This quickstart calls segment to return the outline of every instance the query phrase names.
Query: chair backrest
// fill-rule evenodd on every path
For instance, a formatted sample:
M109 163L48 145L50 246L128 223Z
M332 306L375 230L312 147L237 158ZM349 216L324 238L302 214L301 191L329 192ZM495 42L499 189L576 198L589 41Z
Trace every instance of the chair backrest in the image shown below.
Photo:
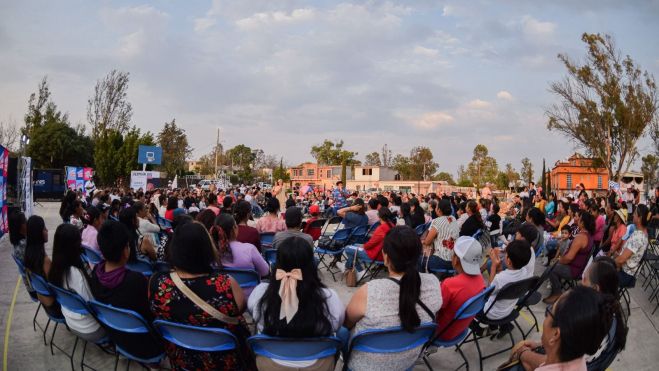
M23 262L21 261L16 257L12 254L12 257L16 264L20 275L25 279L26 273Z
M335 355L339 352L342 346L341 340L335 337L307 338L290 338L272 337L265 335L256 335L247 339L248 345L256 355L262 356L267 358L288 361L301 361L319 359Z
M424 224L418 225L415 229L415 231L418 236L422 236L429 228L430 227L430 223L426 223Z
M478 229L473 235L472 237L477 240L479 240L481 237L483 233L483 231L482 229Z
M257 286L260 282L260 277L258 273L254 270L250 269L228 268L224 267L220 272L230 275L234 279L238 282L241 288L246 288L253 287Z
M96 317L104 325L118 331L128 333L140 333L144 334L150 332L149 326L142 316L135 312L130 310L119 308L93 300L88 303Z
M333 217L332 217L328 220L327 221L322 231L322 234L320 235L326 235L328 229L330 225L337 225L341 223L343 219L343 218L339 216L335 216Z
M103 259L101 255L100 255L95 251L89 247L84 245L82 245L83 249L83 259L89 263L95 265L100 263Z
M482 311L490 294L494 291L494 286L489 286L462 304L456 312L451 321L434 336L433 341L442 335L458 321L474 317Z
M276 259L277 251L276 249L267 249L265 250L264 251L264 257L267 263L272 264L276 263Z
M132 271L136 272L141 273L146 276L151 276L153 272L154 268L152 264L149 262L139 259L137 259L133 261L129 261L126 265L126 268Z
M545 244L544 243L540 246L539 246L535 252L535 256L536 258L539 257L542 252L545 248Z
M156 320L153 324L155 328L161 335L166 340L178 346L186 349L204 352L219 352L233 350L237 349L238 345L236 337L230 332L224 329L209 327L200 327L182 324L161 320Z
M327 219L321 218L313 221L306 227L309 228L315 228L322 229L322 228L325 224L327 221Z
M529 278L522 280L506 284L503 288L500 289L496 296L492 306L488 307L488 312L493 306L494 308L494 303L500 300L519 300L534 289L537 285L541 277L534 276Z
M366 241L369 228L368 224L362 226L358 226L354 228L350 236L348 244L357 243L363 243Z
M275 233L269 232L265 232L267 233L261 233L260 235L260 239L262 248L267 248L271 247L274 239Z
M37 274L29 272L29 280L31 287L35 290L37 294L47 297L53 297L54 295L53 291L50 289L49 285L45 279L41 276Z
M400 327L394 327L382 329L376 329L366 330L354 335L350 341L350 352L353 350L370 353L398 353L413 349L427 343L436 329L436 323L426 323L421 325L411 333L406 331Z
M59 304L64 308L72 312L82 315L89 315L89 310L88 306L86 302L81 296L74 292L56 286L49 283L49 287L55 294L56 299Z
M351 235L353 230L352 228L344 228L337 230L333 236L332 235L332 240L340 242L347 242Z
M371 225L367 233L369 236L380 226L380 221L378 221Z

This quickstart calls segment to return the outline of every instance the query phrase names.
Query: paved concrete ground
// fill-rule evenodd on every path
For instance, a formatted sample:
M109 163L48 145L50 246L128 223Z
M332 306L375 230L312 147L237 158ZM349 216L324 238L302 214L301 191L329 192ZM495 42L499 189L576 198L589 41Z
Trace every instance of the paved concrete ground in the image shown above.
M10 256L11 250L7 239L3 238L0 242L0 307L0 349L3 349L3 370L65 370L71 367L68 358L56 351L55 355L51 355L49 348L43 345L41 334L33 331L31 321L37 306L30 299L22 283L18 282L17 268ZM655 306L648 302L647 294L640 288L636 288L631 291L632 301L632 310L627 348L616 360L610 369L631 371L642 370L656 370L659 359L659 311L654 315L650 315ZM460 356L451 349L444 349L432 355L431 360L434 370L453 370L460 363ZM94 347L89 347L87 351L86 362L95 368L101 370L113 369L114 359ZM37 207L36 212L44 218L51 237L60 221L57 213L59 204L43 202L43 206ZM324 283L337 290L343 302L347 303L355 289L346 288L341 282L334 283L329 275L323 273ZM74 338L64 330L59 328L54 342L66 349L72 349ZM477 369L478 365L476 349L472 343L463 348L472 368ZM484 347L486 352L510 345L505 339L495 341L484 341ZM506 359L508 355L501 355L485 362L484 370L493 370ZM519 321L524 330L530 328L530 315L524 312ZM545 305L540 304L532 310L542 322ZM45 324L46 316L41 313L38 318L39 323ZM517 330L514 334L516 340L522 339ZM539 333L532 333L532 338L539 339ZM125 368L126 364L122 359L119 368ZM14 302L14 291L18 283L18 290ZM133 364L131 368L137 371L137 365ZM77 352L77 361L82 353ZM13 306L13 314L8 315ZM51 250L49 245L47 249L50 255ZM420 371L425 367L417 366ZM75 369L81 369L77 363Z

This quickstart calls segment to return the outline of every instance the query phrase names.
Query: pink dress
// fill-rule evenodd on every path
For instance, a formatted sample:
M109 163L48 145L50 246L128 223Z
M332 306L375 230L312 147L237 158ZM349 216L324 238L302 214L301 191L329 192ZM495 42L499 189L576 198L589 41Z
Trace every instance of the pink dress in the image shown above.
M257 221L256 228L259 233L274 233L287 230L287 228L284 220L274 217L268 216L264 216Z

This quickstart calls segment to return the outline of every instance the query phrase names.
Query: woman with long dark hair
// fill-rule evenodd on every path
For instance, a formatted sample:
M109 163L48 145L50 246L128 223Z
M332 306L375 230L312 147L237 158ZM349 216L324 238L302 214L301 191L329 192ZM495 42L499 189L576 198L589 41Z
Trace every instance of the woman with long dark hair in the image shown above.
M15 211L10 214L8 220L9 238L13 248L13 256L19 260L23 261L25 253L26 244L27 222L24 212Z
M261 252L261 244L259 232L255 227L248 225L248 221L252 218L252 206L248 201L240 200L234 205L234 217L238 225L239 231L236 239L240 242L249 243L255 246Z
M102 256L97 240L98 231L105 220L104 215L98 208L94 206L90 206L86 211L86 217L83 221L85 222L86 226L82 232L82 241L83 245L87 246L95 251Z
M344 307L335 291L326 287L321 280L314 262L313 250L309 249L308 241L296 236L285 238L277 251L276 268L271 275L270 282L258 285L249 297L248 308L257 325L257 332L271 336L296 338L332 336L340 327L344 319ZM289 362L282 363L274 360L257 357L257 368L265 369L289 367L295 369L313 368L313 370L334 370L334 356L321 359L305 361L301 363Z
M82 261L81 256L83 249L81 243L81 235L78 229L70 224L61 224L57 229L54 235L52 261L47 280L54 285L62 288L74 291L86 301L91 301L93 297L89 284L90 276L89 267ZM62 313L70 330L80 337L91 342L96 342L106 336L105 331L94 318L91 314L83 315L69 311L62 307Z
M406 226L396 226L385 237L383 249L384 265L388 268L389 278L370 281L358 289L351 299L346 309L345 326L354 333L370 329L400 326L409 333L422 323L434 321L436 313L440 309L442 300L439 281L434 275L419 273L417 267L422 251L422 245L414 230ZM387 355L375 355L353 350L349 363L349 368L355 370L390 369L394 370L405 369L411 365L419 354L420 347L403 352ZM341 337L348 337L343 332Z
M579 233L572 241L565 254L559 257L558 262L550 274L549 277L552 289L550 296L546 297L543 301L548 304L552 304L560 297L562 290L561 279L566 279L570 280L577 279L581 276L591 255L594 245L593 236L595 233L595 218L585 210L580 210L578 219L579 227Z
M220 260L223 266L228 267L248 269L252 269L258 272L260 276L266 276L269 272L269 266L254 245L237 241L238 230L239 230L234 218L229 214L220 213L215 220L215 224L211 230L211 236L218 250ZM251 289L246 289L244 294L248 297L251 292Z
M155 317L184 324L226 329L236 336L239 342L238 351L216 352L196 352L170 343L166 343L166 351L173 369L184 369L241 370L251 357L246 350L245 342L250 333L241 314L246 306L243 292L238 283L228 275L213 268L217 265L217 252L207 231L203 225L197 222L188 222L175 228L169 254L169 261L174 268L171 272L156 273L151 277L149 285L150 301L150 308ZM180 285L184 285L198 297L216 310L216 316L209 314L197 305L180 289Z
M479 210L479 207L477 202L473 200L469 200L465 206L468 217L467 218L462 225L458 236L468 236L472 237L478 230L483 230L485 226L483 219Z
M257 221L256 228L259 233L274 233L287 230L287 228L284 220L279 217L280 201L276 198L272 197L267 199L266 208L263 210L267 213Z
M129 244L130 248L130 261L133 261L138 258L150 260L156 260L156 251L153 240L150 238L145 238L139 231L139 220L136 209L133 205L121 211L119 215L119 220L129 230L130 236Z
M65 223L69 222L69 216L71 215L66 215L67 211L69 210L71 205L77 198L77 196L75 192L71 190L68 190L66 194L63 198L60 205L59 214L62 219L63 222Z
M36 215L32 215L27 222L27 230L25 256L23 261L24 267L28 270L45 278L50 270L51 261L45 251L45 244L48 239L48 231L45 225L44 219Z

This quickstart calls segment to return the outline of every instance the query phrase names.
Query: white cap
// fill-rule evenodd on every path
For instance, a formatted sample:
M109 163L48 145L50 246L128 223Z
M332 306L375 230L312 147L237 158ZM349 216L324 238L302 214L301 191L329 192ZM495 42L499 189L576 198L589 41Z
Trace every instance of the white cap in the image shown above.
M472 275L476 275L480 274L480 267L483 257L483 250L479 241L469 236L460 236L454 246L454 252L458 257L460 259L461 265L465 273Z

